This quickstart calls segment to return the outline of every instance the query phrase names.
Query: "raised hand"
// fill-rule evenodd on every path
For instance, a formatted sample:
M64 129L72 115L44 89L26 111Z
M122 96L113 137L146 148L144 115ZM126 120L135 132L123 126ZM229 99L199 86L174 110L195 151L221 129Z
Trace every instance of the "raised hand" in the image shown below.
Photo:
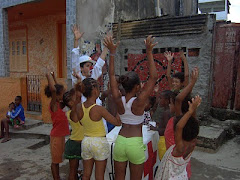
M104 46L108 48L110 52L111 53L115 53L116 52L116 48L117 48L120 42L119 40L116 44L115 42L114 44L113 39L111 35L107 35L104 39Z
M192 71L191 78L192 82L196 82L198 78L199 74L199 70L198 67L195 67Z
M196 96L194 97L196 98L192 98L192 102L189 101L188 103L189 105L189 112L193 113L194 112L195 112L198 107L201 103L202 100L200 96L198 95Z
M154 92L157 93L158 93L159 89L159 85L157 84L154 88Z
M174 53L171 53L171 51L167 51L163 53L165 54L164 55L168 61L172 61L174 56Z
M184 54L184 51L182 50L180 50L180 55L181 59L182 59L186 58Z
M156 38L152 37L152 35L149 35L145 41L144 39L144 42L146 46L146 50L152 52L153 48L157 43L158 45L158 42L154 43L154 39Z
M73 24L72 31L74 34L75 41L76 40L78 40L83 36L84 32L80 32L80 28L75 24L74 26Z
M81 81L81 78L79 74L78 75L78 71L77 73L75 68L73 68L73 72L72 75L76 78Z

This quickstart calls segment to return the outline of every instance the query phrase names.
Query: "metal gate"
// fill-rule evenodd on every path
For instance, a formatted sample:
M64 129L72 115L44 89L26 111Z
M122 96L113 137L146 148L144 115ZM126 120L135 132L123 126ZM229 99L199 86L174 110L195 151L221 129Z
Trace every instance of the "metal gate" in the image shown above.
M212 106L218 108L231 109L240 110L240 57L239 53L240 49L240 24L228 24L218 23L216 26L214 39L215 43L214 52L215 57L214 61L213 84L213 93Z
M28 111L32 111L41 112L42 108L41 104L40 91L40 80L42 76L38 75L27 75L27 105L27 109Z

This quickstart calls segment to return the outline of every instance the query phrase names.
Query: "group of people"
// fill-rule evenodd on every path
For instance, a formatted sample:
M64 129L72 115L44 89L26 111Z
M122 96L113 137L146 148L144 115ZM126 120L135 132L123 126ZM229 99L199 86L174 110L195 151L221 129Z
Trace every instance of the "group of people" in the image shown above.
M187 179L191 177L190 158L196 144L196 139L199 132L199 123L196 118L196 111L201 102L201 98L198 95L191 99L191 92L198 78L199 71L197 67L192 70L191 76L189 82L189 77L187 61L185 55L181 52L180 54L184 64L184 73L175 73L171 78L171 64L175 54L166 51L165 56L168 61L167 78L171 89L159 93L156 84L158 77L152 53L153 48L156 44L152 36L148 36L145 42L149 73L148 80L143 87L137 72L131 71L124 75L119 76L115 74L115 60L116 52L119 42L115 43L111 35L107 35L104 39L104 48L102 54L96 62L86 55L80 56L78 44L78 40L82 37L83 33L80 32L78 27L74 25L73 30L75 41L72 59L74 68L72 73L73 84L73 88L68 91L66 91L63 85L58 84L56 79L54 73L47 73L48 85L45 89L45 93L47 97L51 98L49 109L53 124L50 136L50 146L52 159L51 170L54 179L60 179L59 172L59 164L63 161L62 156L69 160L70 171L69 172L69 179L77 179L79 162L83 161L83 174L82 179L86 180L90 178L95 164L95 179L104 179L104 175L108 157L110 156L110 149L109 144L106 138L106 121L113 126L122 126L116 140L113 152L115 179L120 180L125 179L127 166L129 163L130 173L130 179L142 179L145 159L145 147L143 140L142 125L147 122L156 114L157 104L164 110L159 117L154 117L159 120L155 126L149 128L159 132L160 138L158 144L159 157L161 161L156 173L155 179ZM102 73L102 70L108 50L109 52L109 88L104 96L108 98L108 106L110 106L110 112L101 105L99 86L97 80ZM71 135L65 144L65 136L70 134L68 123L71 125ZM154 90L158 95L156 98L150 97Z

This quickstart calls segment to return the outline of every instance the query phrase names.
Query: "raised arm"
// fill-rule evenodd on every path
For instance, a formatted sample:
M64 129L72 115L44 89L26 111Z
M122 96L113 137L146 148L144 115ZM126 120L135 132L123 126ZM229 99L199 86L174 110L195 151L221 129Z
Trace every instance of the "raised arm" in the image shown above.
M55 84L57 84L57 80L54 72L51 72L51 74L53 78Z
M56 91L55 84L53 79L49 73L47 73L46 76L48 81L48 85L50 89L52 97L51 95L51 99L50 106L52 112L56 112L57 110L57 102L56 98L57 94L56 96Z
M180 51L180 56L183 62L184 66L184 87L186 87L188 85L189 81L189 68L186 56L185 56L183 51Z
M157 72L153 57L152 53L153 47L158 43L154 43L154 39L151 35L147 37L147 39L143 42L145 42L147 55L148 62L149 74L149 78L142 91L137 98L136 101L138 107L142 107L144 110L146 101L148 99L151 93L152 93L156 83L158 77L157 76Z
M173 155L176 156L181 156L184 152L185 150L182 137L183 128L184 128L189 119L193 114L196 110L197 108L201 103L201 98L198 96L194 97L196 98L192 98L192 103L188 102L189 104L189 109L179 121L176 126L175 135L175 141L176 147L173 152Z
M175 115L178 116L182 114L181 107L182 107L182 103L186 96L191 93L192 90L198 78L199 72L198 68L197 67L192 70L191 80L189 84L176 96L175 103Z
M172 84L171 71L171 66L174 55L174 53L169 52L171 51L166 51L164 54L164 55L166 58L168 62L167 71L167 77L168 83L170 88L172 88Z
M75 24L74 26L73 24L72 31L74 35L74 48L77 48L78 47L78 43L79 39L83 36L84 32L80 32L80 28Z
M112 38L112 36L106 36L104 40L104 45L108 48L110 52L109 69L109 71L110 87L112 94L113 98L117 105L118 111L120 114L124 113L124 110L123 105L121 99L121 93L119 92L118 83L116 79L114 65L114 60L116 53L116 49L119 44L119 42L118 41L115 45Z

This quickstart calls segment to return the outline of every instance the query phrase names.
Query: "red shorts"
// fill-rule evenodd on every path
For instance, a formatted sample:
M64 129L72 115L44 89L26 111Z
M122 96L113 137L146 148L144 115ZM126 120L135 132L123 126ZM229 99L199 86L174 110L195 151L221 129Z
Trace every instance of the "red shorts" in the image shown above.
M61 163L62 161L63 163L63 155L65 147L65 136L58 137L50 136L50 147L52 159L52 163L57 164Z

